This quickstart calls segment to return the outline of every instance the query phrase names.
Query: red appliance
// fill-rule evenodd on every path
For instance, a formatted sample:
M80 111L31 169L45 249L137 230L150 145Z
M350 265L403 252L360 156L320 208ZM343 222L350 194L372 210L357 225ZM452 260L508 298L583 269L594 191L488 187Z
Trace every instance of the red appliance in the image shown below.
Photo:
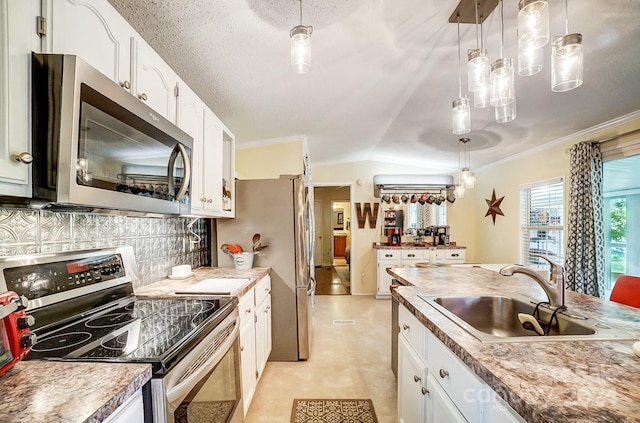
M35 319L31 316L26 314L25 310L28 304L28 300L25 297L19 296L14 292L8 291L0 294L0 375L8 370L25 357L36 340L35 334L31 334L29 328L35 323Z
M401 242L402 228L397 227L395 228L390 228L388 229L389 239L389 245L392 246L400 246Z

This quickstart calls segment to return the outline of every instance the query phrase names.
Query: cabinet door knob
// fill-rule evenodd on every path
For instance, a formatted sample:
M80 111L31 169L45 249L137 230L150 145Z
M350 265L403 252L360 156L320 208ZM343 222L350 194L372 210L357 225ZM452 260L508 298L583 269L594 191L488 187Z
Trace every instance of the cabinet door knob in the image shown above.
M125 80L125 81L120 82L120 86L128 90L131 87L130 82Z
M449 374L449 372L448 371L444 369L440 369L439 372L440 377L443 378L447 377Z
M421 377L417 376L419 375L414 375L414 380L416 383L421 381Z
M138 98L143 101L147 101L147 97L146 93L142 93L138 95Z
M240 346L240 351L244 351L244 346Z
M426 387L422 387L421 390L422 394L424 395L429 394L429 390Z
M33 162L33 156L27 152L23 152L15 155L12 155L13 160L25 164L29 164Z
M272 308L269 306L267 306L266 309L268 311Z
M251 309L249 308L244 311L248 314L252 313L251 312Z
M409 330L410 327L408 326L410 325L404 324L403 325L403 330Z

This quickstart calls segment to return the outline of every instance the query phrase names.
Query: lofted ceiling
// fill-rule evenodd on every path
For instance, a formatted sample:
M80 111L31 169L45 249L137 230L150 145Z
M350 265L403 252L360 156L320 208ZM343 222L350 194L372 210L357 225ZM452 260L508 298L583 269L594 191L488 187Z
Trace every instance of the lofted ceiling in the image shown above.
M306 134L312 165L368 160L423 166L432 171L454 171L458 166L458 141L451 131L451 101L458 96L457 26L447 21L459 1L450 0L303 0L303 24L313 26L313 58L309 74L294 74L290 67L289 29L299 24L299 1L292 0L109 0L117 9L234 133L238 144ZM471 164L474 169L640 109L640 0L570 0L569 5L569 32L582 32L585 55L584 85L567 93L553 93L550 88L550 45L545 46L545 68L538 75L516 78L518 118L511 123L495 124L492 109L472 109ZM505 0L505 56L516 58L517 0ZM485 43L492 61L498 57L500 22L497 8L484 22ZM564 33L564 1L550 0L552 36ZM475 27L464 23L461 27L464 67L466 49L476 47ZM463 72L463 90L467 79Z

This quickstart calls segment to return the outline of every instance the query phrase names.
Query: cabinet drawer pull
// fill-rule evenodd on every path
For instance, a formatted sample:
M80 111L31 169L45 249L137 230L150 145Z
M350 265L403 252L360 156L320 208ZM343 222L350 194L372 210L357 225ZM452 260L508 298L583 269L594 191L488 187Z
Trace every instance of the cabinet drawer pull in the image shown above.
M385 254L385 257L392 257L392 255L390 254Z
M403 330L409 330L410 327L408 326L410 325L404 324L403 325Z
M416 383L421 381L421 379L418 375L414 375L414 380Z
M445 378L445 377L449 376L449 372L448 371L444 369L440 369L439 372L439 374L441 378Z
M426 387L422 387L421 390L422 394L425 395L429 394L429 390Z
M459 257L459 254L455 253L450 255L453 257Z

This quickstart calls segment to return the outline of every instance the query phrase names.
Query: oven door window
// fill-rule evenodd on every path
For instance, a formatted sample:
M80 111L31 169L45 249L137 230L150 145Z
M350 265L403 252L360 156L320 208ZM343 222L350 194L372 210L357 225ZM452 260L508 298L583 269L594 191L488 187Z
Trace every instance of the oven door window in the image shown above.
M218 363L206 376L201 379L180 399L168 405L169 422L182 423L193 423L197 422L218 423L230 422L235 413L241 406L241 398L239 364L239 342L237 339Z
M187 148L160 130L86 85L81 85L80 118L76 172L76 183L80 185L170 201L184 201L188 194L182 187L185 173L185 156L187 161L189 152Z

